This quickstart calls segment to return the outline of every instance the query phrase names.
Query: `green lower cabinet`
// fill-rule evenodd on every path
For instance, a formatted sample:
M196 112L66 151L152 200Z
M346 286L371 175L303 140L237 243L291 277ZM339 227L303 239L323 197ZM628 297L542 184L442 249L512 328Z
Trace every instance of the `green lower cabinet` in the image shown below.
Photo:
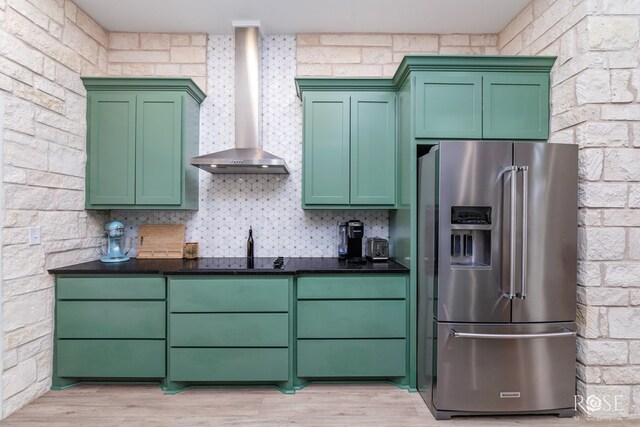
M296 373L302 383L309 380L370 379L390 379L402 386L408 385L408 334L409 323L407 297L407 275L378 274L330 275L318 275L301 276L297 280L296 328L297 332Z
M170 345L174 347L208 346L215 347L287 347L289 343L289 315L285 313L248 314L242 313L211 313L183 314L170 314L170 330L172 331Z
M148 275L61 275L56 278L55 337L52 388L58 389L83 381L107 380L128 381L144 379L158 381L166 377L166 280L163 276Z
M289 308L289 279L280 277L242 276L238 277L226 276L197 276L188 278L180 277L172 277L169 281L169 310L174 313L181 312L287 312Z
M165 392L171 394L178 392L191 385L230 383L237 384L275 384L285 393L294 392L293 371L293 277L281 276L218 276L169 276L168 371Z
M297 278L297 299L405 299L407 295L406 284L407 279L405 275L396 275L386 274L376 275L368 274L330 275L322 275L304 276Z
M148 338L165 339L165 328L166 308L164 302L154 301L58 301L56 309L57 313L57 338L64 338Z
M166 393L175 393L191 385L222 384L274 384L287 393L311 380L350 379L386 379L406 386L409 375L407 371L407 281L404 275L345 274L299 276L295 290L293 276L170 276L166 293L165 278L150 275L130 276L58 276L56 283L56 317L53 388L59 389L81 381L131 381L163 379Z
M165 340L71 340L57 339L56 344L56 376L61 377L114 379L137 378L153 378L157 379L166 377L165 360Z
M406 376L406 343L404 339L365 339L347 340L338 339L306 340L302 339L297 342L297 373L299 377L318 378L327 377L334 378L383 377L387 378L402 377Z
M297 320L297 338L404 338L406 334L406 302L402 300L369 300L355 301L350 300L346 301L298 301Z
M237 382L241 381L250 382L286 382L289 378L289 350L285 348L171 348L170 353L170 364L169 369L171 382Z
M96 276L82 276L57 276L56 281L56 298L60 300L68 299L73 300L164 300L166 296L165 278L160 276L120 275Z

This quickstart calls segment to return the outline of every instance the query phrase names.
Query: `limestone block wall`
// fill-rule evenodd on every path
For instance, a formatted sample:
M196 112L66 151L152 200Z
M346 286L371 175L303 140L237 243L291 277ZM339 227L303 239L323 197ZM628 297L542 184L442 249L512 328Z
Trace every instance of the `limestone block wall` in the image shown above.
M577 143L580 147L578 314L579 335L577 352L578 368L577 393L592 405L579 408L593 416L609 418L640 416L640 98L640 51L638 47L640 28L640 0L534 0L498 34L498 47L500 54L557 55L558 59L552 71L551 142ZM614 401L616 395L619 406L606 404Z
M4 94L2 184L3 214L2 233L2 317L1 321L2 347L2 415L6 416L49 389L52 365L53 277L46 273L47 268L96 258L95 247L106 215L84 211L85 120L86 94L79 75L104 75L107 71L108 33L70 0L0 0L0 90ZM40 226L42 243L34 246L28 246L27 227Z
M52 357L54 278L46 273L46 269L96 259L96 250L108 212L84 211L85 190L86 94L80 76L120 75L125 76L191 76L201 88L206 89L206 34L161 34L109 33L70 0L0 0L0 89L4 103L2 149L2 247L1 344L0 419L5 417L48 390L50 384ZM27 227L41 226L42 245L28 246Z
M334 34L297 34L297 75L313 77L389 77L394 74L403 57L408 54L468 54L485 55L498 54L496 34L450 34L446 35L430 34L366 34L352 33Z
M111 32L109 36L108 63L108 74L114 76L151 76L155 77L168 76L178 76L191 77L202 90L206 92L207 84L207 68L206 64L207 46L207 34L203 33L166 34L148 33L131 33Z

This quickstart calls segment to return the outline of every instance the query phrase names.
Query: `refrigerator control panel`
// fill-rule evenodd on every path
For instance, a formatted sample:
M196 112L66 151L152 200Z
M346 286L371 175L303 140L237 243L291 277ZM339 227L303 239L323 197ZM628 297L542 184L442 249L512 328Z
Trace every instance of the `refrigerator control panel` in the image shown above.
M451 209L451 224L468 225L491 225L491 214L492 208L484 206L453 206Z

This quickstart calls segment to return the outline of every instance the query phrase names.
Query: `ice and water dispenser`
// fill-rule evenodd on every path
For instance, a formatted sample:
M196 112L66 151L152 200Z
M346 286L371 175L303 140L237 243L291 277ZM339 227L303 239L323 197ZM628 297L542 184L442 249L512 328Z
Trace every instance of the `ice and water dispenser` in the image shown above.
M491 235L492 211L491 207L481 206L453 206L451 209L451 263L452 267L483 268L488 268L491 264Z

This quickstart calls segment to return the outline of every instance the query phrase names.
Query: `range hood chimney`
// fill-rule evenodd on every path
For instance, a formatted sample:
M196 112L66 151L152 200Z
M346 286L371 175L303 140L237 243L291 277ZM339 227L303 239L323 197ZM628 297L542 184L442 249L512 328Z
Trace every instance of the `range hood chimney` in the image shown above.
M234 22L235 34L235 148L192 158L190 164L214 174L220 173L225 174L289 174L289 170L284 159L271 154L262 149L261 131L260 44L261 37L258 23Z

